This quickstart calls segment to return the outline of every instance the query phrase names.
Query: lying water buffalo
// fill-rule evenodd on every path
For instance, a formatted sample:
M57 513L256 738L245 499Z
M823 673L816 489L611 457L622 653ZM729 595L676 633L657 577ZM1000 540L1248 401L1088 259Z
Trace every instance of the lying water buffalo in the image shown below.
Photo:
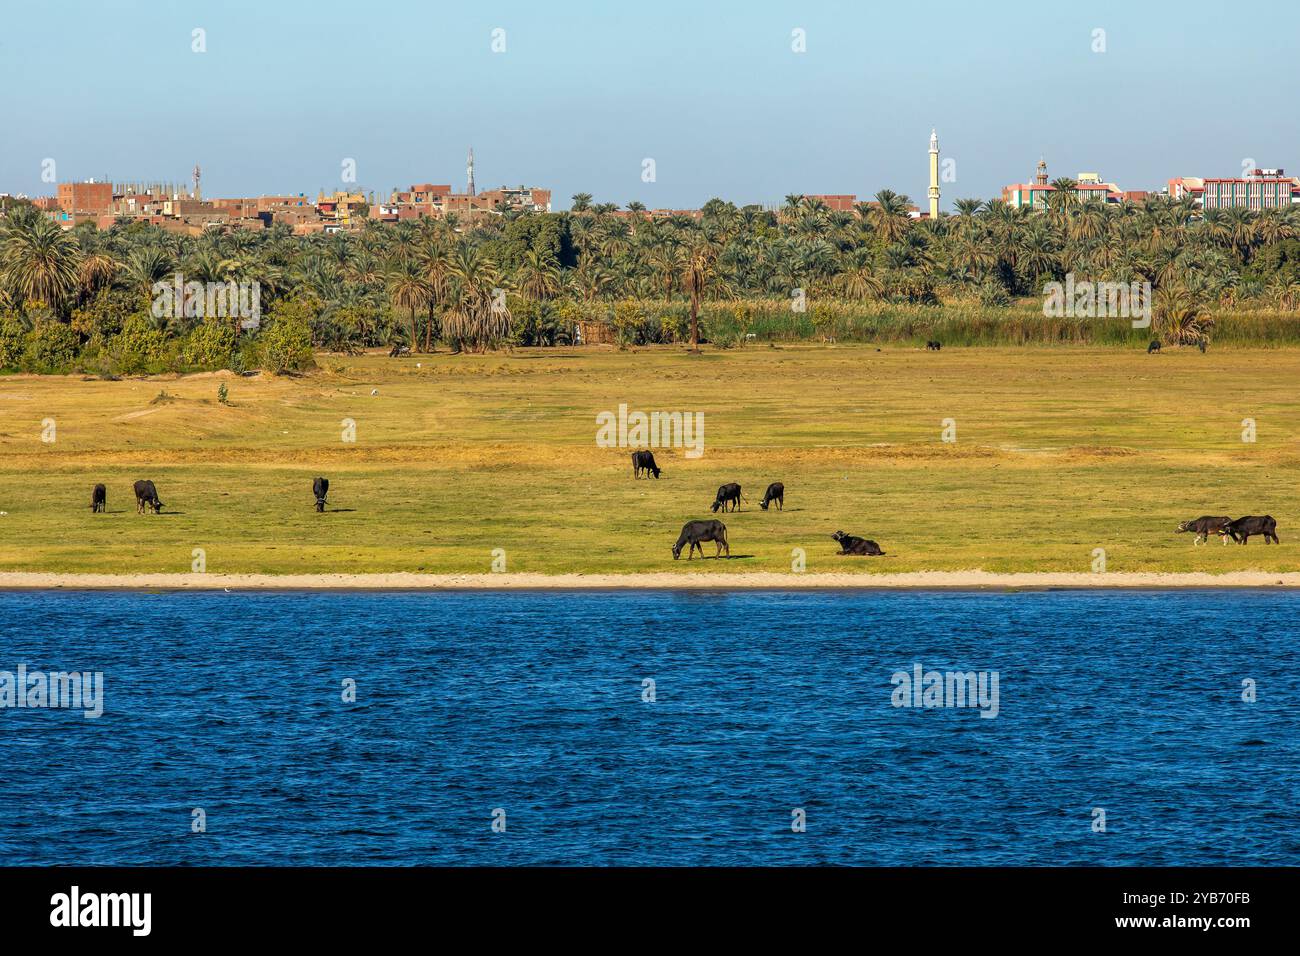
M159 514L164 504L158 499L156 488L152 480L137 480L133 486L137 504L137 514L146 513L146 509L150 510L155 514Z
M883 551L876 542L847 534L842 531L836 531L831 537L841 544L840 555L877 556L885 555Z
M1219 533L1228 537L1240 544L1245 545L1251 535L1263 535L1267 543L1281 543L1276 533L1276 522L1274 517L1267 516L1244 516L1228 523Z
M632 452L632 461L634 468L634 478L641 477L643 472L648 477L651 473L657 480L661 474L661 470L657 465L654 459L653 453L647 450Z
M93 489L92 494L92 513L106 512L106 486L103 484L96 484Z
M1175 533L1195 532L1194 546L1207 542L1208 534L1220 534L1223 538L1223 543L1227 545L1227 539L1223 529L1232 522L1228 516L1202 516L1191 521L1180 522Z
M329 487L329 480L323 477L316 477L313 483L313 490L315 497L315 510L319 513L324 512L327 501L327 495Z
M719 487L714 501L711 506L711 510L716 513L720 509L726 512L729 502L732 506L731 510L738 510L741 499L741 486L736 483L728 483Z
M761 509L768 510L770 503L775 502L779 510L783 510L783 505L784 485L780 482L773 482L767 488L763 499L760 503Z
M679 559L682 546L689 544L688 561L692 559L694 551L698 548L703 559L702 543L712 541L716 543L715 558L724 551L730 556L726 525L714 518L712 520L692 520L685 524L677 541L672 548L674 561Z

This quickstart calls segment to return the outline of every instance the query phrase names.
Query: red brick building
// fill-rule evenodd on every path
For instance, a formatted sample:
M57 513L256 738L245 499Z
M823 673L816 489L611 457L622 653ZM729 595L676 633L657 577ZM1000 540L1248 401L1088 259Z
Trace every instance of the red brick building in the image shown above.
M853 212L857 201L856 195L850 194L838 194L834 195L810 195L805 197L806 199L819 201L826 206L829 211L836 212Z
M113 200L113 187L111 183L89 182L58 183L57 194L59 208L65 213L72 215L80 214L101 215L110 212Z

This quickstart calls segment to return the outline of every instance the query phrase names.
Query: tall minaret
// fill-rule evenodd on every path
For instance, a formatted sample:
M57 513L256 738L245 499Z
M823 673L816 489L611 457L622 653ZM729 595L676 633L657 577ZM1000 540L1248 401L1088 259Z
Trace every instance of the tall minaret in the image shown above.
M928 189L929 207L929 215L931 219L937 219L939 214L939 205L940 193L938 169L939 149L936 130L932 129L929 148L929 162L930 184Z
M192 198L195 200L201 200L201 171L200 167L197 163L194 168L192 176L193 180L193 185Z
M467 195L471 196L475 196L474 161L472 145L469 150L467 165L467 176L468 180L467 187Z

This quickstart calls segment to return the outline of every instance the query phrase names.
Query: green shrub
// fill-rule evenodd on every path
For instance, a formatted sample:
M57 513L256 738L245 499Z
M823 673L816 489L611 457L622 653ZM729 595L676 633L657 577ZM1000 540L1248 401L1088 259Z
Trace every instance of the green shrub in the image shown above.
M13 313L2 313L0 317L0 370L17 370L21 368L25 344L26 328L20 317Z
M183 359L187 365L204 370L213 370L230 368L235 351L236 337L234 329L227 319L205 321L196 327L186 339L182 352Z
M154 326L149 316L142 313L137 313L125 319L121 332L108 340L106 351L115 370L120 374L154 373L171 370L173 363L168 361L170 354L174 354L174 348L169 342L167 334Z
M71 371L79 347L79 337L69 326L52 319L44 319L37 322L25 336L22 363L24 370L42 374L64 374Z
M314 367L311 331L312 320L319 311L319 305L313 299L292 299L278 303L271 316L269 323L256 338L257 365L263 370L275 374L305 370Z

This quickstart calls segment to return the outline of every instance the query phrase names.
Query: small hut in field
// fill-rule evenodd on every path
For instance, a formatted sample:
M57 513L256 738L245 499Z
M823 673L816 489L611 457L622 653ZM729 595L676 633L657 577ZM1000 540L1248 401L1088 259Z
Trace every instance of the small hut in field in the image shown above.
M607 322L599 321L579 320L577 324L578 340L573 344L594 345L615 343L615 335L613 327Z

